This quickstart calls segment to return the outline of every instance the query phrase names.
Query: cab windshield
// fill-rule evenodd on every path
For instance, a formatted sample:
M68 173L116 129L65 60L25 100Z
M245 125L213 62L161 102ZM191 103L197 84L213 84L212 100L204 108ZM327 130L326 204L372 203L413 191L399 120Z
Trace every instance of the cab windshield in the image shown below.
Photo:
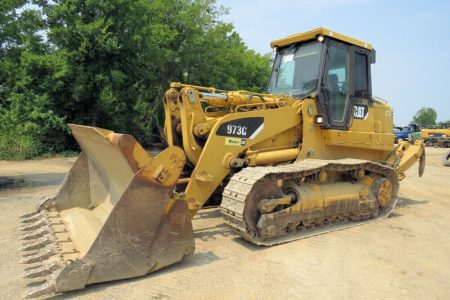
M273 69L269 83L267 92L274 94L286 94L292 97L299 98L303 98L313 91L317 89L317 85L319 76L319 70L322 47L322 43L316 41L293 45L278 52L274 64Z

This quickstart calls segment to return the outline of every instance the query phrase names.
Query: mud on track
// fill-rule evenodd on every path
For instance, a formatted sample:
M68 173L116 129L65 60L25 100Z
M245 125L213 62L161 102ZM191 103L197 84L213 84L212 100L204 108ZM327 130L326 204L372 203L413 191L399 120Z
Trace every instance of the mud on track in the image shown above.
M194 220L196 251L182 262L144 277L88 286L86 289L48 298L55 299L147 299L151 298L158 299L210 299L214 298L277 299L297 298L304 299L349 299L448 299L450 295L450 167L441 166L441 156L447 149L427 148L427 165L424 177L418 178L416 166L407 173L407 178L401 183L399 204L391 217L382 221L268 248L254 246L236 236L225 226L217 209L201 210ZM41 197L53 194L66 173L74 162L74 158L56 158L37 161L11 162L0 161L0 299L18 299L24 290L28 281L19 277L25 267L19 263L20 255L18 249L21 243L17 240L18 216L32 210Z

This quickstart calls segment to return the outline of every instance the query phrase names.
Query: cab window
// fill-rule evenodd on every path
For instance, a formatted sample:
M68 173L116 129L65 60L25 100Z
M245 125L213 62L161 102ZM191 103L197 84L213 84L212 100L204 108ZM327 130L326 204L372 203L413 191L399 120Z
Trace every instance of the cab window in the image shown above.
M355 52L354 57L354 78L353 82L354 88L354 96L360 98L370 98L369 86L368 81L369 83L368 72L368 66L367 55Z
M344 122L345 116L349 102L348 88L349 60L349 47L346 45L332 41L329 48L329 60L327 66L327 70L325 74L325 85L328 92L330 117L332 123L340 123Z

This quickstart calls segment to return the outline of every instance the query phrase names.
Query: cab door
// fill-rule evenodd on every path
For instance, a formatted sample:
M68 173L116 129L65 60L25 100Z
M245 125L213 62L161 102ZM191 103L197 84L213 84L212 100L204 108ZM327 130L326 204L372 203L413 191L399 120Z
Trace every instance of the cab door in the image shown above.
M328 124L327 128L335 129L348 130L352 123L353 119L366 119L368 115L369 107L372 103L370 69L370 51L356 46L352 46L331 39L328 44L327 56L323 80L324 91L323 95L328 116Z
M325 100L328 114L328 120L331 128L342 129L348 129L349 122L350 108L350 59L349 55L350 49L349 45L334 40L330 40L328 45L327 58L323 80Z

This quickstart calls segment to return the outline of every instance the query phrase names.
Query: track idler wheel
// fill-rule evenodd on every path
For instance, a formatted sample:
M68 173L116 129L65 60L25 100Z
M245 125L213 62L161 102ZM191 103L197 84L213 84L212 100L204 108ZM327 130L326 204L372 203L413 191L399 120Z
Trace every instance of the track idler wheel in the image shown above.
M380 205L384 208L386 208L391 200L393 195L393 189L392 182L388 179L381 179L381 180L378 185L378 190L376 194L377 199Z
M259 220L261 216L261 212L259 207L259 203L264 199L275 199L280 198L284 196L279 186L275 182L269 181L263 181L257 183L252 189L245 203L244 214L244 219L247 226L247 231L250 236L255 237L260 237L259 229L257 226Z

